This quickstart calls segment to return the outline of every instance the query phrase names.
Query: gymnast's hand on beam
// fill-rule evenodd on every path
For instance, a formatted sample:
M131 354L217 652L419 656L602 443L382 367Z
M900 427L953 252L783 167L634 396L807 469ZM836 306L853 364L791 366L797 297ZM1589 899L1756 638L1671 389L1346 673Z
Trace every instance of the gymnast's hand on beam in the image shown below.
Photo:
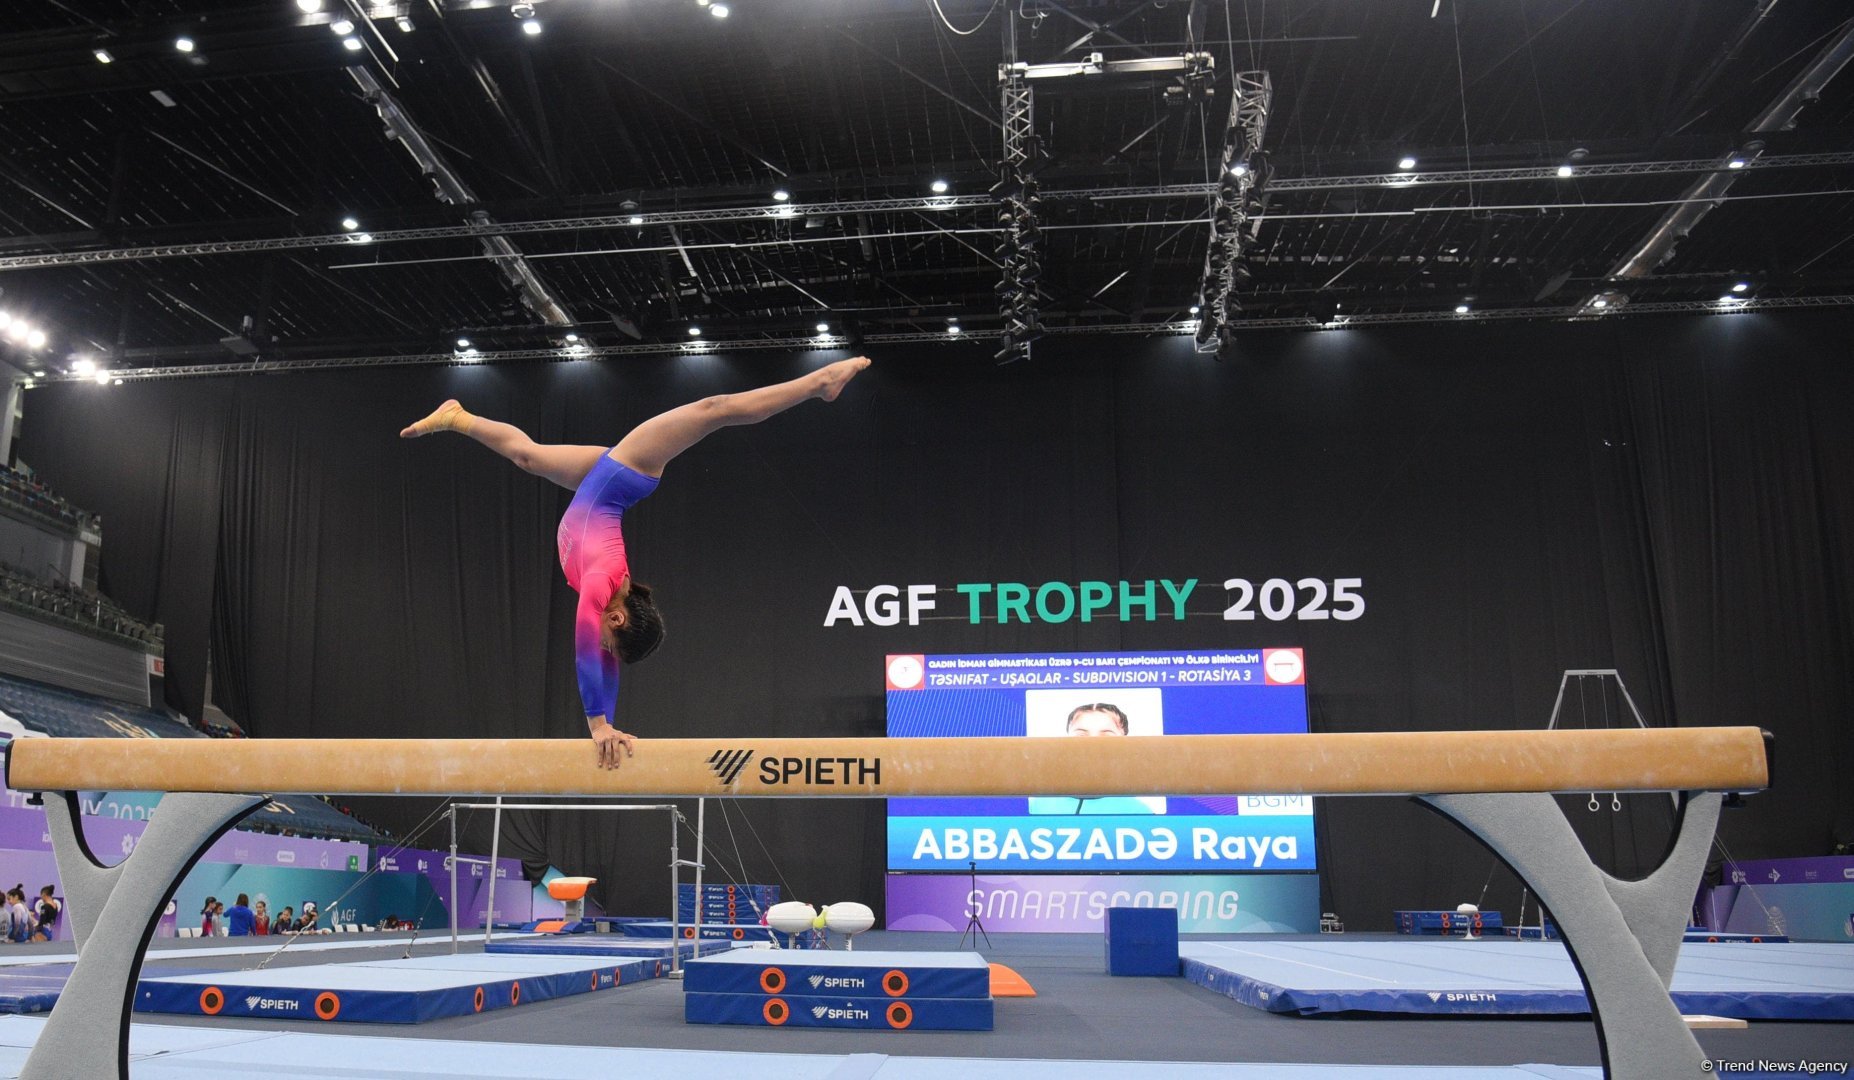
M617 730L600 716L588 720L598 756L599 767L603 769L618 769L624 757L634 756L635 736Z

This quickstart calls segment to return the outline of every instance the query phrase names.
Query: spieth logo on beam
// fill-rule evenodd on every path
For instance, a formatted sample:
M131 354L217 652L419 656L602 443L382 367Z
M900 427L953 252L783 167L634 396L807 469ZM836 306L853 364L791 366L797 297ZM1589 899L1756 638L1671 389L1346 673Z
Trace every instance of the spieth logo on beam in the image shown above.
M729 751L718 751L707 760L708 765L723 786L730 786L753 757L753 750L731 750Z

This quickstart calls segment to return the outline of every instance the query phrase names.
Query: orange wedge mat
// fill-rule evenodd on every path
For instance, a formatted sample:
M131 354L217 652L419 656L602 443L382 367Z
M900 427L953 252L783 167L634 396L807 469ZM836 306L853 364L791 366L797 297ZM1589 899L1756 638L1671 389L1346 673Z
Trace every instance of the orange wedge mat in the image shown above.
M1037 997L1036 991L1021 975L1008 966L992 962L989 966L990 972L990 989L992 997Z

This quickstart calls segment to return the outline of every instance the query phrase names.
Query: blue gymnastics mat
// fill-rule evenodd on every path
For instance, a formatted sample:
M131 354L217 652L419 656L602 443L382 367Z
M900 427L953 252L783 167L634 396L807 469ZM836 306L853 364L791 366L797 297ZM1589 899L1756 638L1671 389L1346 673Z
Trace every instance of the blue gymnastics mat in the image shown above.
M413 959L144 977L136 990L136 1011L231 1017L338 1020L346 1022L413 1024L589 992L658 977L668 970L668 959L513 956L466 954Z
M73 968L74 963L49 963L38 965L20 965L0 968L0 1014L26 1014L48 1012L56 1003ZM165 975L190 974L212 970L205 968L167 968L160 971Z
M1479 941L1424 939L1329 941L1191 941L1181 944L1184 975L1193 982L1252 1007L1272 1012L1311 1015L1354 1012L1448 1015L1584 1015L1590 1008L1571 958L1561 943L1490 939ZM1685 943L1681 948L1671 994L1680 1011L1749 1019L1854 1020L1854 945Z
M674 947L685 961L697 955L706 956L734 949L732 941L701 941L684 941L674 944L666 939L630 938L607 935L541 935L512 941L492 941L484 951L493 955L527 955L656 958L668 959Z
M757 924L716 924L704 923L701 928L702 940L760 942L774 942L772 931L768 927ZM685 939L694 939L694 927L687 922L675 927L669 920L624 923L619 930L625 936L644 938L668 939L676 931Z
M881 998L990 999L990 968L978 953L958 952L736 950L727 954L693 961L685 965L684 986L691 993L744 994L762 998L772 994L828 995L832 997Z
M192 1080L203 1075L319 1080L364 1076L378 1080L504 1080L536 1076L538 1061L550 1080L688 1080L692 1077L749 1076L757 1080L1125 1080L1132 1076L1145 1080L1600 1080L1600 1069L1541 1065L1467 1067L1193 1063L925 1057L895 1057L879 1054L782 1054L588 1047L167 1026L137 1023L130 1030L130 1054L135 1080ZM16 1078L45 1022L38 1017L0 1016L0 1080Z
M994 1004L992 998L910 998L770 995L762 993L706 993L692 990L684 995L685 1022L693 1024L718 1024L775 1027L816 1027L876 1030L989 1031L994 1027Z

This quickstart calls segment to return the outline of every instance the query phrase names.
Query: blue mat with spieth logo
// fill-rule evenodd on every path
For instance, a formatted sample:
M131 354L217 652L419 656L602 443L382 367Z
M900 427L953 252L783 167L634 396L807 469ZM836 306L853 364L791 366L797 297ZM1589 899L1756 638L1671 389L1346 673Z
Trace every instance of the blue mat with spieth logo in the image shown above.
M692 993L768 995L785 993L834 997L990 999L990 967L979 953L963 952L735 950L727 954L692 961L685 965L684 988Z
M1578 974L1563 944L1549 941L1415 939L1398 941L1329 939L1318 941L1192 941L1181 944L1184 974L1190 981L1260 1010L1307 1015L1342 1013L1415 1013L1437 1015L1587 1015L1590 1009ZM1746 944L1689 942L1682 946L1670 994L1680 1011L1748 1019L1854 1020L1854 944Z
M647 958L461 954L412 959L174 975L145 973L136 991L136 1011L224 1017L255 1017L373 1023L413 1024L601 990L658 977L669 970L668 958Z

